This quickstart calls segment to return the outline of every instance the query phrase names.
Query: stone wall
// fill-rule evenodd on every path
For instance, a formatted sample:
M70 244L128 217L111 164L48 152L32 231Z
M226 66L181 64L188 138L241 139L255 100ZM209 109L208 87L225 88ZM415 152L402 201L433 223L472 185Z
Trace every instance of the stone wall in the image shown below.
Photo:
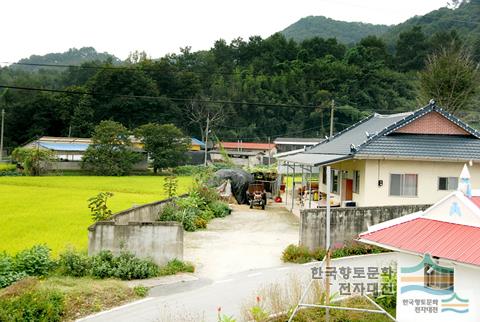
M403 205L401 206L363 207L359 207L331 208L331 244L342 243L356 239L359 233L367 231L369 226L373 225L405 215L423 210L431 205ZM312 249L321 247L325 247L325 236L326 208L319 208L317 209L305 209L301 211L300 234L300 244Z
M110 250L117 255L123 250L131 252L140 258L150 258L159 265L164 265L169 261L175 258L183 260L183 229L182 225L176 222L131 222L127 224L118 224L112 221L105 222L99 222L89 227L89 242L88 251L89 255L93 255L102 250Z

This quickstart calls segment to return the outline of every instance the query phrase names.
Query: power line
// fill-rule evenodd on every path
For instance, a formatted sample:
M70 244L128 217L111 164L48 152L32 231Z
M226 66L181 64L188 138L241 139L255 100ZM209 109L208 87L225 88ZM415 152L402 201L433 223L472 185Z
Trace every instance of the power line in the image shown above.
M64 90L40 88L28 87L5 85L0 84L0 88L5 88L17 90L34 91L57 93L61 93L73 95L85 95L117 98L136 99L153 99L151 100L168 99L177 102L194 102L205 103L222 104L243 105L247 105L271 107L283 107L304 108L323 109L325 108L314 105L290 104L279 104L271 103L253 102L239 101L217 100L211 100L191 98L178 98L163 96L134 95L113 94L106 94L84 91L80 91Z

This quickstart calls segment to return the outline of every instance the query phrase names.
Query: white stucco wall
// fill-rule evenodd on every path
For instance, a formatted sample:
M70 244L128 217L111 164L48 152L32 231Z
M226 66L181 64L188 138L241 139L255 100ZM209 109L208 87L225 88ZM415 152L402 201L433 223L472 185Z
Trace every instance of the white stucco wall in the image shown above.
M390 205L433 204L451 192L438 190L438 177L459 177L464 163L462 162L434 162L430 161L402 160L395 161L391 160L365 160L365 172L361 175L362 185L361 193L364 192L364 195L358 199L360 206L375 206ZM390 196L389 185L390 187L390 173L399 174L418 174L418 189L416 197L400 196ZM475 164L469 168L471 175L472 187L480 187L480 164ZM378 180L383 180L383 186L379 187Z

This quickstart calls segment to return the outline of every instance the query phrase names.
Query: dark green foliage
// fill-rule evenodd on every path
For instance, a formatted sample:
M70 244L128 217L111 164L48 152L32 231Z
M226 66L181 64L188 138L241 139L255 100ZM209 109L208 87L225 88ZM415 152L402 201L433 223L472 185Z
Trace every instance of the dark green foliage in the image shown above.
M175 167L183 163L186 159L186 153L189 149L191 143L191 139L184 135L181 130L172 124L166 124L162 125L155 123L149 123L142 126L136 130L136 135L141 139L144 144L144 148L152 160L153 168L155 174L160 169Z
M428 44L427 39L420 26L416 26L409 30L404 32L399 35L399 38L396 44L396 53L397 69L400 71L407 72L412 70L417 71L421 70L424 67L428 52Z
M226 203L217 201L211 202L208 206L211 210L216 218L222 218L230 214L230 209Z
M59 272L63 275L76 277L80 277L87 276L91 268L91 260L86 253L77 252L73 249L67 249L66 251L60 254L60 258L58 264Z
M0 321L9 322L25 321L32 322L36 321L47 322L61 321L65 306L65 302L63 294L57 291L51 290L30 290L18 296L10 297L7 296L0 298Z
M335 38L342 43L348 44L357 42L364 37L371 35L382 35L390 28L385 25L377 25L366 23L338 21L322 16L310 16L301 19L297 22L284 29L281 33L288 38L292 38L299 41L316 37L331 38Z
M174 260L169 261L166 266L160 268L159 272L159 276L169 275L173 275L179 272L188 272L192 273L196 270L195 269L193 265L189 263L186 263L177 259L172 259Z
M158 275L158 266L150 260L136 258L132 253L126 252L122 252L119 256L115 256L109 251L101 251L100 253L92 257L90 274L95 277L104 278L115 277L123 280L140 279L153 277Z
M130 133L122 124L112 121L102 121L95 129L93 135L93 144L90 145L84 155L82 166L97 175L120 176L129 174L132 170L134 164L139 161L143 157L138 153L133 151L130 139Z
M20 272L16 270L14 258L13 258L4 252L0 254L0 288L4 288L21 279L27 276L24 272Z
M36 245L31 248L24 250L15 255L15 267L17 272L23 272L30 276L45 276L54 267L55 263L50 257L50 249L45 245Z
M115 268L114 257L113 253L110 251L101 251L96 255L91 258L91 267L90 274L95 277L102 278L106 278L110 277L114 275Z
M123 280L142 279L154 277L158 275L158 266L150 260L140 259L136 257L131 253L127 252L122 252L119 256L114 258L114 267L112 276Z

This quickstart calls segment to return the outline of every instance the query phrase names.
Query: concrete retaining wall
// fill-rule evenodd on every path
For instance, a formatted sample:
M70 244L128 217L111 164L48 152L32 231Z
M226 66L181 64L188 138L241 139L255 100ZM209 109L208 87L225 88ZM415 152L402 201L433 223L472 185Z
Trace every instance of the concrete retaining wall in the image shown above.
M112 216L112 220L117 224L127 224L130 222L153 222L158 220L158 216L160 211L165 204L172 201L172 199L167 199L158 201L133 207L119 212Z
M356 239L359 233L366 231L369 226L405 215L423 210L429 207L429 205L404 205L400 206L366 207L344 208L331 208L331 242L333 246L336 243L342 243ZM325 247L325 236L326 208L319 208L317 209L306 209L301 211L300 220L300 244L312 249L321 247Z
M176 222L157 222L159 213L163 206L173 200L167 199L133 207L117 213L113 215L110 221L97 222L89 227L89 244L88 249L89 255L95 254L102 250L111 250L114 254L118 254L123 250L129 251L142 258L152 258L157 264L162 265L175 258L183 260L183 229L182 225Z
M123 250L131 252L141 258L152 258L154 262L160 265L164 265L173 258L183 260L183 227L176 222L131 222L127 224L117 224L111 220L107 222L99 222L89 227L89 242L88 251L89 255L93 255L102 250L110 250L117 255Z

